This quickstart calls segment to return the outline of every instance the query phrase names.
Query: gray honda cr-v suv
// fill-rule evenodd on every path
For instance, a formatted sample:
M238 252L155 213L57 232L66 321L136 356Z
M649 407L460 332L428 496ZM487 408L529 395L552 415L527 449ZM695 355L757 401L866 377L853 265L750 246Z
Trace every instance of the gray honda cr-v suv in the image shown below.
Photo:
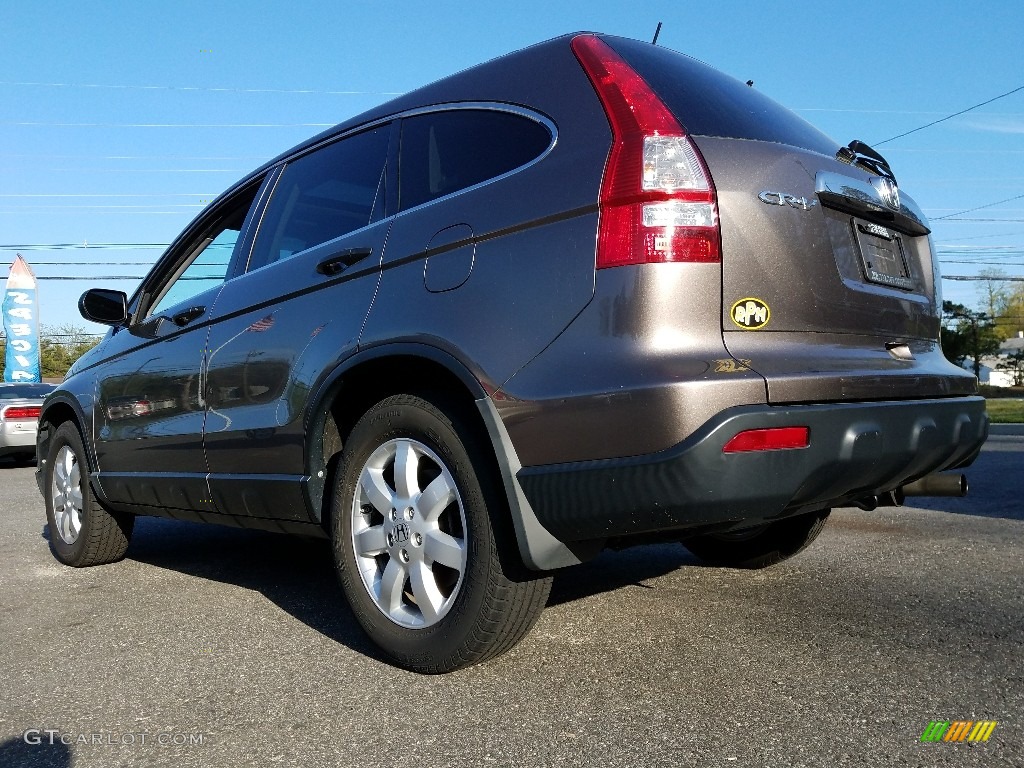
M833 506L898 502L903 492L960 492L961 478L933 474L970 463L986 436L987 420L973 377L944 360L939 347L939 285L927 223L881 156L859 141L843 147L755 90L687 57L650 44L591 33L555 39L462 72L362 114L294 148L244 178L206 209L169 247L133 296L97 288L82 296L83 315L113 328L46 401L40 424L38 473L56 557L75 567L113 561L125 555L135 515L153 515L331 537L344 592L365 632L397 663L418 671L441 672L494 657L524 637L546 602L552 570L584 561L606 546L675 539L711 563L761 567L794 555L817 535Z

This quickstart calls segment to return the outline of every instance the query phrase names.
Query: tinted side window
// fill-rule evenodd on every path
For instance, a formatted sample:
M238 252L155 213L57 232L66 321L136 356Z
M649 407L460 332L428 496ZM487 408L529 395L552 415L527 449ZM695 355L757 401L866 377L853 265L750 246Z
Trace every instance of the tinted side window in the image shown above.
M368 225L383 215L384 201L385 166L391 125L385 125L335 142L288 163L276 187L263 218L249 265L250 270L264 266Z
M146 317L159 315L197 295L224 282L236 243L250 209L260 188L258 183L222 207L221 215L212 221L200 238L184 245L181 249L185 256L163 282L152 289L154 293Z
M787 144L833 155L840 146L797 115L755 89L703 63L672 50L641 42L612 37L603 39L637 71L666 104L685 129L691 134L756 140Z
M548 128L524 116L502 111L469 109L431 113L403 119L400 167L400 207L404 210L501 175L533 160L546 150L552 138Z

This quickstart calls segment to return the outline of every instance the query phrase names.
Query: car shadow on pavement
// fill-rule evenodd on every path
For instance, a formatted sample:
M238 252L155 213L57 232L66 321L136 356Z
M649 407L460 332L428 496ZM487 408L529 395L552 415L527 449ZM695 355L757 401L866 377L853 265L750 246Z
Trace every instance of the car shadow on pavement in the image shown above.
M185 574L257 591L286 612L323 635L357 652L389 664L365 636L348 606L336 577L330 543L321 539L146 517L138 517L126 559Z
M256 591L307 626L357 652L388 663L365 636L347 604L336 577L330 544L326 540L139 516L126 558L153 566ZM684 567L702 565L679 544L659 544L618 551L605 551L589 563L557 571L548 605L557 605L628 587L649 588L644 582Z
M10 468L35 467L35 459L24 459L9 455L0 457L0 470Z
M700 567L706 566L678 543L642 545L623 550L604 550L595 559L580 565L556 571L551 594L547 605L552 606L588 598L598 594L615 591L623 588L652 589L644 582L676 571L683 566Z

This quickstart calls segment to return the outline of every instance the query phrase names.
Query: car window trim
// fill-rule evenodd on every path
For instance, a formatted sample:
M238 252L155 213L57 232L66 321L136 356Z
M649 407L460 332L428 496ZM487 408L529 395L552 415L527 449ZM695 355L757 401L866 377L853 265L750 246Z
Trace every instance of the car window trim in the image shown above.
M151 319L144 316L152 305L154 297L169 280L173 281L188 265L193 258L200 242L206 239L210 229L239 198L247 194L258 184L259 188L248 210L229 262L224 282L231 279L233 266L239 246L247 232L253 213L257 208L272 172L266 172L261 175L250 178L228 191L222 199L213 204L190 224L167 248L133 294L129 302L130 327Z
M255 266L251 262L256 241L266 223L264 219L277 187L288 166L307 155L331 145L377 128L389 125L390 129L382 173L385 185L385 213L377 219L371 221L365 226L371 226L392 216L392 210L398 203L392 200L392 194L397 195L397 174L392 182L392 168L397 165L397 144L398 120L392 115L353 128L282 159L272 168L273 182L262 189L258 216L253 215L254 223L246 233L246 242L244 251L235 253L239 258L232 277L256 271L270 264ZM320 245L316 245L292 255L305 252ZM338 237L343 237L350 233L344 233Z
M278 182L284 170L285 162L277 164L270 169L265 178L243 225L243 230L232 256L225 282L246 273L258 230Z
M437 104L405 111L398 116L403 124L406 119L425 115L466 110L477 111L492 111L510 113L531 120L544 126L550 134L550 140L546 148L530 161L515 167L503 173L472 185L464 187L444 195L407 208L399 207L398 212L403 214L409 211L414 211L505 179L514 174L520 173L538 163L550 154L557 144L558 138L557 128L554 122L542 113L515 105L501 102L459 102ZM401 153L399 149L398 168L399 181L401 172Z

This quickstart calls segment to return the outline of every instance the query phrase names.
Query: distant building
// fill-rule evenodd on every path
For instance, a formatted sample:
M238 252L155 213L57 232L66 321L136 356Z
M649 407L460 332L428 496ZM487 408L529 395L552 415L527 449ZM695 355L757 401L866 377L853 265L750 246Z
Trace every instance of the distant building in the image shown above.
M1009 356L1024 350L1024 331L1018 331L1017 336L1009 338L1002 342L996 355L982 357L980 361L981 365L981 370L979 378L980 383L1000 387L1009 387L1014 385L1012 371L998 369L999 364L1007 360ZM973 370L973 362L966 359L961 366L968 370Z

